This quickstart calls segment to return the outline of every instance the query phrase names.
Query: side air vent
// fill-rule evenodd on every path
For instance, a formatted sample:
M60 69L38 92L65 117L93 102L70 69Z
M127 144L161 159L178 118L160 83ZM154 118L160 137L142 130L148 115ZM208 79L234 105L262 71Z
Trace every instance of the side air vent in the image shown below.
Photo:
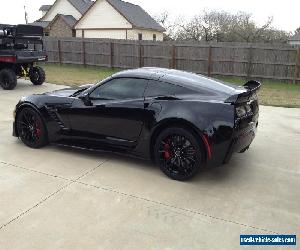
M54 106L46 106L48 112L50 117L55 121L56 121L60 128L64 130L68 130L68 128L66 128L66 127L57 111L57 108Z

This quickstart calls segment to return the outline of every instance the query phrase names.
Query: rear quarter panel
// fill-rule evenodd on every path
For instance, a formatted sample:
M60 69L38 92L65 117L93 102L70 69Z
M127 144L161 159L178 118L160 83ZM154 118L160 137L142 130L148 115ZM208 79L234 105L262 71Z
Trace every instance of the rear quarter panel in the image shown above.
M151 109L149 110L142 133L140 137L140 144L137 148L138 151L144 151L144 153L151 150L149 143L153 134L158 129L171 121L173 125L175 120L181 120L193 125L202 143L202 135L205 134L208 136L212 151L212 158L208 162L222 162L227 152L227 149L231 141L234 124L234 109L233 105L227 104L220 102L214 102L194 100L167 100L165 101L161 101L155 105L155 110Z

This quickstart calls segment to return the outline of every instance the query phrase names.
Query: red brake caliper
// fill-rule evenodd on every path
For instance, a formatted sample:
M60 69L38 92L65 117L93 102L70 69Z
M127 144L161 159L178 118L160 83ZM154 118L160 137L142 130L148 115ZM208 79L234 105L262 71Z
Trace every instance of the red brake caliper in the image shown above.
M164 146L164 156L165 160L169 160L171 158L170 147L170 140L168 140L166 144Z
M36 136L39 137L40 137L42 132L41 131L39 122L36 122L36 129L35 133L36 131Z

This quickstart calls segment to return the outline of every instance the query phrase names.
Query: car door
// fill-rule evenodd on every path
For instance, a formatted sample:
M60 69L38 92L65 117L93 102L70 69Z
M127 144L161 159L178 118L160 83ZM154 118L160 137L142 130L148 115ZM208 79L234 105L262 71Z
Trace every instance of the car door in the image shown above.
M89 92L88 102L78 99L73 102L72 109L69 114L69 118L73 135L87 138L93 140L104 140L109 143L130 146L135 144L139 137L143 123L144 109L144 94L147 84L147 80L136 78L116 78L108 81L99 86L90 93Z

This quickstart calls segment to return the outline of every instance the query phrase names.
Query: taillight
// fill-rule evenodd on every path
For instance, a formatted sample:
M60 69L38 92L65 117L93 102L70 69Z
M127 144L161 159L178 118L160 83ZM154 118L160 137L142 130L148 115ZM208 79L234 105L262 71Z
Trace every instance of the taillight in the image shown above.
M247 105L236 106L235 108L237 117L240 118L245 117L243 116L247 116L247 114L248 114L252 111L250 105L246 104Z
M236 113L237 117L242 117L246 115L246 110L244 106L240 106L236 107Z
M12 63L16 62L16 58L17 60L16 56L0 56L0 62L7 62Z

